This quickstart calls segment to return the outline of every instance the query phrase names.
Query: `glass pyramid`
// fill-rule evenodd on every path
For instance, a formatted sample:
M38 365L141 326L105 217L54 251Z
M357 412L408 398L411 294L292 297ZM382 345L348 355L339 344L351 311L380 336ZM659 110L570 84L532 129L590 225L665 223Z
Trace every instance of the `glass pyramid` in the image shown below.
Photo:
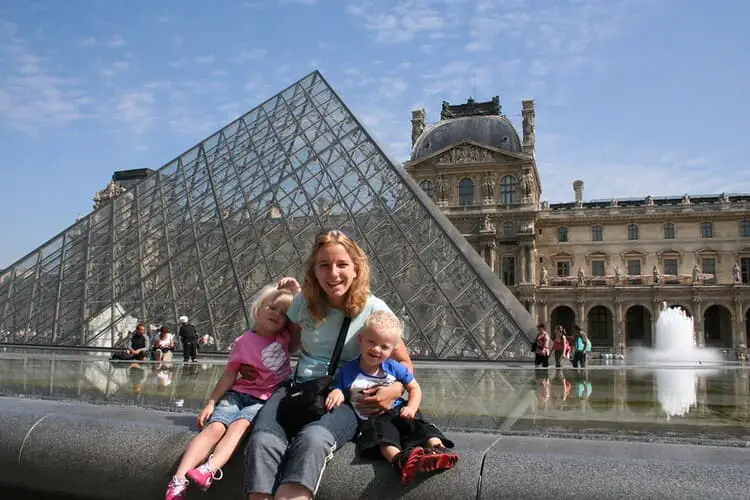
M200 334L210 334L215 349L223 352L248 324L250 298L264 285L286 275L302 277L302 264L317 233L324 227L344 229L368 252L373 268L372 292L386 301L404 321L406 342L413 357L439 359L496 359L525 357L534 331L531 317L403 169L390 161L317 70L310 74L159 169L130 190L86 216L0 274L0 342L109 347L122 344L137 323L174 325L180 315L188 315Z

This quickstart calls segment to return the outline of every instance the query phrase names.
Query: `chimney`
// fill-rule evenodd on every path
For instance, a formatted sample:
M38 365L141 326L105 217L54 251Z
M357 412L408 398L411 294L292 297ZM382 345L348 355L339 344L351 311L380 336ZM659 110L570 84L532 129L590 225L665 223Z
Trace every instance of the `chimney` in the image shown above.
M412 147L425 129L425 110L423 109L412 110L412 117L411 121L412 125Z
M523 137L523 148L526 153L533 155L535 146L535 127L534 123L535 119L535 104L533 99L522 100Z
M584 182L581 180L577 180L573 182L574 196L575 202L580 205L583 201L583 190Z

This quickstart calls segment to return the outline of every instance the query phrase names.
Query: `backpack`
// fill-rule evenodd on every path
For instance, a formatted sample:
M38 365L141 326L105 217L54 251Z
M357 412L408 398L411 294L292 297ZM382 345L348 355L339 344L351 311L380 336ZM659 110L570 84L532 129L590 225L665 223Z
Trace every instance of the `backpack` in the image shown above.
M592 350L592 345L591 341L587 338L586 339L585 348L585 352L591 352Z

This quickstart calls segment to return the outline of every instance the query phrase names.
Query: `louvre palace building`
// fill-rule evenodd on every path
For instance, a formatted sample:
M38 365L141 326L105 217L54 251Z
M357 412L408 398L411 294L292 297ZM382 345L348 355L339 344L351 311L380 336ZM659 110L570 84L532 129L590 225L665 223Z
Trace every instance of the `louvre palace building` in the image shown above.
M439 122L427 124L424 109L412 111L412 155L404 167L532 315L533 319L548 326L563 325L569 332L576 323L588 333L595 347L620 352L628 347L652 345L658 311L664 304L681 307L694 321L697 344L727 348L746 347L750 333L750 195L719 194L654 197L644 193L642 198L586 201L583 181L572 179L571 201L559 203L543 202L540 175L535 162L535 111L533 99L521 101L522 129L520 136L509 119L502 112L498 96L487 102L468 101L456 106L443 101Z

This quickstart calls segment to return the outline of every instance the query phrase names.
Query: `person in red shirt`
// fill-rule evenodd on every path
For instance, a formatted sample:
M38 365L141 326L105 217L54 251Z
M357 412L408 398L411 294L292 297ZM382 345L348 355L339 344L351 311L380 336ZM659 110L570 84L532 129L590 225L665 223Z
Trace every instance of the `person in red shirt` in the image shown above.
M553 340L553 349L555 357L555 365L558 369L562 367L562 359L568 356L570 351L570 345L568 341L564 327L559 324L555 329Z

